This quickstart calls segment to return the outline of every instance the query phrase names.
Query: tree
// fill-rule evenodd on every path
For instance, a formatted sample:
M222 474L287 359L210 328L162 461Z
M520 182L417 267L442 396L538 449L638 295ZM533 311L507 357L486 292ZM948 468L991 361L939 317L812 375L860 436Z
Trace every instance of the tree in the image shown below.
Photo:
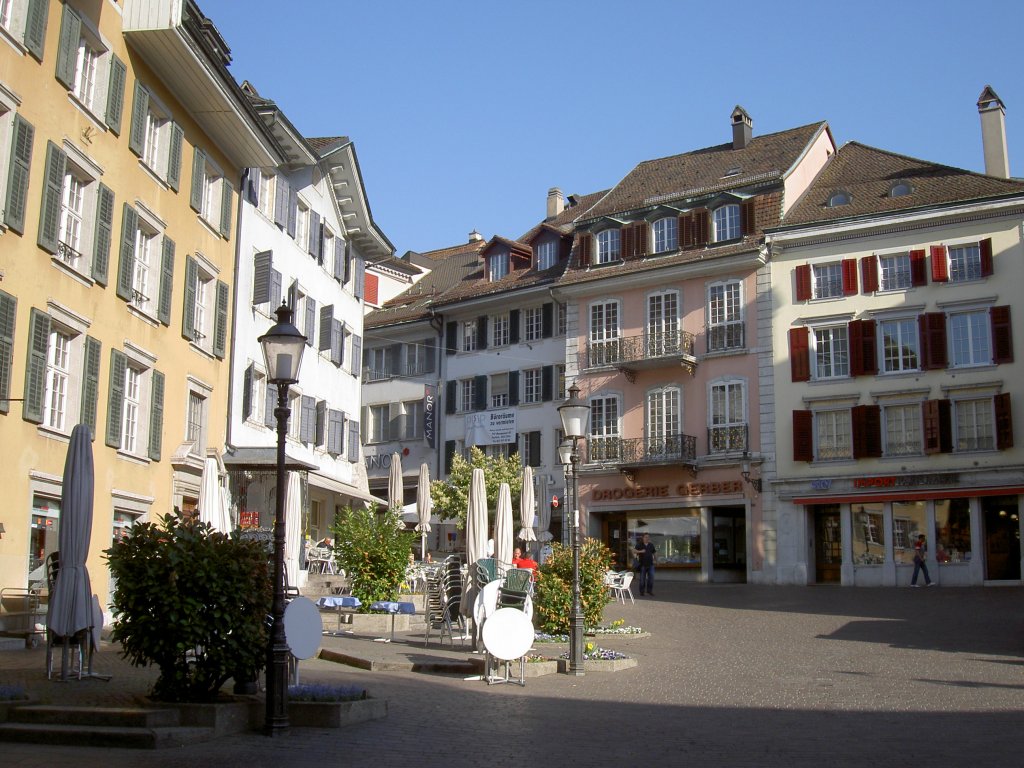
M572 603L572 584L573 562L572 548L554 543L551 557L541 567L534 594L534 622L541 631L557 634L568 634L570 627L570 618ZM601 542L591 537L582 541L580 557L580 592L585 628L591 629L600 625L604 608L612 599L603 579L611 566L612 552Z
M507 458L491 458L474 445L471 449L471 456L468 462L459 454L454 455L451 471L447 479L431 482L431 492L434 512L441 520L450 519L456 520L458 529L465 529L469 491L473 468L480 468L484 470L488 509L490 518L496 509L499 488L501 483L509 483L514 513L518 508L521 490L522 466L518 452Z
M403 529L399 510L392 509L380 514L375 510L347 508L337 517L331 529L335 537L334 551L336 561L346 572L351 582L351 593L363 603L360 610L367 612L372 602L396 600L408 563L408 557L414 543L414 534Z

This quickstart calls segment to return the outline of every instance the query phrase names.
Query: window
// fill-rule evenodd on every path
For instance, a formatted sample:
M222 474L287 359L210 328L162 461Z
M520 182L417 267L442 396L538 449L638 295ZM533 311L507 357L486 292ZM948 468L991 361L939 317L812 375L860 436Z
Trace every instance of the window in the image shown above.
M275 176L260 170L260 177L258 195L258 210L272 221L274 217L275 193Z
M297 441L300 440L302 432L302 395L290 390L288 400L288 405L290 413L289 417L287 437Z
M614 364L619 358L619 301L606 301L591 305L590 312L590 338L588 348L588 362L591 367Z
M491 346L508 346L510 337L510 321L508 313L500 315L493 316L490 323L491 329Z
M621 255L621 232L617 229L606 229L597 234L597 264L604 264L619 260Z
M619 419L619 402L617 397L598 397L591 400L590 434L587 439L588 457L589 461L601 461L618 459L621 454Z
M131 453L136 453L139 425L139 419L141 404L141 381L142 375L140 371L130 365L125 368L126 376L125 380L121 443L121 450Z
M424 405L422 400L408 401L403 404L405 415L404 439L409 440L419 439L423 437Z
M654 246L654 253L662 253L678 249L678 218L675 216L669 216L656 220L652 225L652 230Z
M919 355L918 322L914 319L907 318L881 321L878 326L882 353L881 355L883 363L882 372L887 373L915 371L920 367Z
M934 507L936 534L936 557L939 563L959 563L971 561L972 552L970 518L970 498L957 498L959 499L935 500Z
M222 360L226 354L227 338L228 305L230 298L230 291L226 283L215 279L214 266L200 256L186 256L185 289L182 335L201 350Z
M919 534L926 534L926 518L925 503L921 501L893 501L892 506L892 513L894 561L897 564L909 565L913 563L914 546Z
M949 281L954 282L976 280L982 278L981 253L978 243L959 246L949 246L948 250L949 268Z
M729 381L711 385L710 391L710 409L709 454L733 451L747 450L747 429L744 398L744 383L740 381Z
M558 249L559 243L555 240L549 240L539 244L536 250L536 262L538 270L545 270L554 266L558 260Z
M136 231L134 270L132 286L132 305L141 310L151 314L155 313L155 305L149 305L153 293L150 285L156 286L159 281L150 275L157 271L150 268L157 264L156 259L158 234L152 230L141 220Z
M523 403L534 403L541 402L542 398L542 368L527 369L523 373Z
M922 439L921 406L917 404L888 405L882 409L884 421L884 431L885 437L884 456L892 456L921 455L923 446Z
M43 421L43 425L59 431L65 431L71 369L70 364L71 334L54 327L49 336Z
M852 458L851 412L847 409L839 410L817 411L814 415L816 431L816 450L815 455L818 461L838 460Z
M833 193L829 198L827 203L828 207L838 207L850 204L851 200L851 196L845 191L839 191Z
M503 408L509 406L509 377L508 373L502 373L500 374L493 374L490 378L490 408Z
M171 113L147 87L136 81L129 141L129 147L155 176L176 191L180 181L183 143L183 130L171 119ZM202 183L202 172L198 167L205 164L205 153L197 150L195 163L193 167L193 208L198 211L200 206L196 199L197 189Z
M961 452L982 451L995 449L993 402L991 398L960 400L953 401L955 416L955 450Z
M565 378L566 366L563 364L559 364L555 366L555 381L556 391L554 394L554 399L561 401L566 399L566 385Z
M679 331L679 291L667 291L648 296L647 303L647 321L646 332L647 352L649 356L654 357L676 353L681 349Z
M309 208L300 200L298 203L296 224L295 237L296 242L305 248L309 240L309 234L310 212Z
M207 225L226 239L230 237L231 225L233 217L233 188L220 168L213 163L205 151L197 147L194 149L192 182L190 198L190 205Z
M204 440L206 400L200 393L189 391L187 409L186 440L195 443L197 448L201 451L205 444ZM293 415L292 422L297 421Z
M205 331L207 323L208 289L210 283L210 279L205 279L201 272L197 277L194 286L194 324L193 337L196 342L203 346L202 342L209 336Z
M505 277L509 271L509 254L505 252L493 254L488 257L488 269L489 279L492 283Z
M523 447L521 455L524 466L539 467L543 465L542 446L542 433L539 431L531 431L523 434Z
M73 91L76 97L91 111L94 106L94 98L96 94L96 84L100 58L103 51L97 50L84 36L79 39L78 51L76 59Z
M843 285L842 262L835 262L812 266L813 284L813 298L817 299L839 297L844 295Z
M434 371L432 363L435 346L433 339L425 339L419 342L405 344L405 359L406 366L405 373L409 376L416 376Z
M912 286L910 253L901 253L900 254L882 255L878 257L881 274L880 279L880 290L884 291L905 289Z
M478 326L477 322L475 321L467 321L462 324L463 334L463 351L476 351L478 346L477 332Z
M737 280L723 283L711 284L708 289L708 351L711 352L742 348L744 344L744 328L742 311L741 282Z
M898 181L891 186L890 193L890 197L899 197L909 195L913 192L913 188L908 182L902 181Z
M679 450L679 439L681 431L681 392L676 386L648 392L646 407L646 434L647 442L646 455L650 457L677 455Z
M855 542L853 549L854 562L859 565L881 565L885 560L885 545L883 507L881 503L873 504L857 505L852 508L852 519Z
M567 333L567 308L565 304L555 302L556 322L556 334L560 336L565 336Z
M389 428L390 419L389 404L369 406L368 411L369 422L368 426L370 443L376 443L386 442L390 439Z
M525 310L525 326L524 335L525 341L534 341L542 338L543 322L543 315L541 307L530 307Z
M952 367L964 367L990 364L992 360L991 341L991 325L990 316L987 311L969 311L949 315L950 348L952 353Z
M381 347L375 348L367 349L365 353L365 364L368 370L368 380L374 381L390 377L387 360L387 348Z
M82 270L82 253L84 246L83 241L86 188L88 181L78 177L72 168L65 173L61 201L60 239L58 243L57 256L77 270Z
M466 379L459 382L459 411L464 412L472 411L475 409L476 395L475 379Z
M249 392L243 395L243 410L247 404L249 411L247 415L243 414L248 420L256 424L266 424L269 414L271 425L276 426L272 413L274 406L273 401L267 402L266 397L260 397L260 393L268 393L268 386L265 373L251 365L252 374L252 382ZM276 387L270 387L274 393L276 397Z
M846 377L850 375L849 364L848 329L846 325L839 325L821 328L814 328L812 336L814 345L815 379L825 379Z
M721 242L739 238L741 234L740 205L736 204L726 204L715 209L713 213L713 242Z

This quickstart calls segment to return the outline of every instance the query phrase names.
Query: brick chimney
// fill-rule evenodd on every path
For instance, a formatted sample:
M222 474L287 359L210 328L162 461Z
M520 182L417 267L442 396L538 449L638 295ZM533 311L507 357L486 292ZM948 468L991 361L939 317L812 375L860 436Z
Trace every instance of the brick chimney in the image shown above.
M556 217L564 211L565 205L564 199L561 190L556 187L548 189L547 198L546 218L549 219Z
M737 105L731 114L732 133L733 139L732 138L733 149L745 149L750 142L752 137L752 120L749 115L741 106Z
M1002 178L1009 178L1009 166L1005 127L1005 106L991 86L986 85L977 102L981 123L985 170L986 174Z

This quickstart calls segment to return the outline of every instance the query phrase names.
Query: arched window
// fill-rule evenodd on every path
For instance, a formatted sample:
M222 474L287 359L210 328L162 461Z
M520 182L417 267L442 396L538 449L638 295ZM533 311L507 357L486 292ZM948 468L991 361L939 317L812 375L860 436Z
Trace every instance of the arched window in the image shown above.
M851 202L851 196L846 191L838 190L840 191L833 192L828 201L828 207L837 207L847 205Z
M713 242L721 242L739 238L741 234L740 219L740 208L739 204L729 203L715 209L713 215L714 232L713 237Z
M909 195L914 191L912 187L908 182L900 180L893 184L890 190L890 197L897 197Z
M617 229L606 229L597 234L597 264L604 264L619 260L621 257L621 242L620 231Z
M678 249L678 218L675 216L669 216L654 221L652 225L653 242L654 246L653 253L662 253Z

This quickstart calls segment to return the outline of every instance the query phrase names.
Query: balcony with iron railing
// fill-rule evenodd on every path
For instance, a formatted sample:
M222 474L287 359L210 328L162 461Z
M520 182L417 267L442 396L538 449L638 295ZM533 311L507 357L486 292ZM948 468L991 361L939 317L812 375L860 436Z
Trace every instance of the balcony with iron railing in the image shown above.
M382 365L363 366L362 383L370 383L397 378L414 378L423 377L429 374L435 374L436 370L425 363L410 365L406 364L392 365L386 363Z
M61 261L72 267L77 268L82 256L81 252L77 250L64 241L58 241L56 255Z
M694 334L677 329L670 331L650 332L634 336L622 337L600 341L588 341L585 345L581 362L581 371L612 367L622 371L632 383L637 371L679 364L692 374L696 367L697 361L694 355Z
M696 437L682 434L659 437L631 438L609 437L589 437L586 442L585 463L611 465L623 470L651 466L661 466L678 464L695 465L697 460L696 445Z
M749 450L748 435L748 424L734 424L732 425L713 426L708 429L708 454L714 455L727 453L744 452Z

